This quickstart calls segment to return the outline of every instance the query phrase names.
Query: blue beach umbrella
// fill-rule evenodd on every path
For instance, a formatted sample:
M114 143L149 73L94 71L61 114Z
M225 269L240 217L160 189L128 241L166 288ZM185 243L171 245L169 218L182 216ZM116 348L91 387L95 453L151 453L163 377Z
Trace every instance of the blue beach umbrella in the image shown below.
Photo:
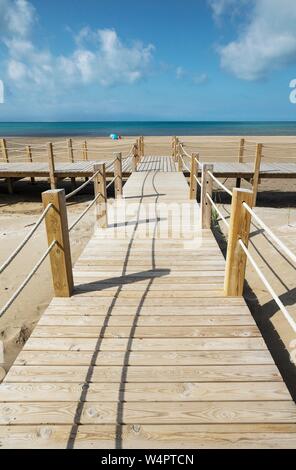
M110 138L113 140L118 140L119 138L120 137L116 134L110 134Z

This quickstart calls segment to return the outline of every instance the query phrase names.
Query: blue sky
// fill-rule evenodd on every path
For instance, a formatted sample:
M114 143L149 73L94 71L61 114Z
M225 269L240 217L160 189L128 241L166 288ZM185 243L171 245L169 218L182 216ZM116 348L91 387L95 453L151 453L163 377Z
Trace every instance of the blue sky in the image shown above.
M296 120L296 105L289 101L291 79L296 79L296 0L127 0L123 1L115 0L0 0L0 79L4 82L5 99L0 108L0 121L37 120L278 120Z

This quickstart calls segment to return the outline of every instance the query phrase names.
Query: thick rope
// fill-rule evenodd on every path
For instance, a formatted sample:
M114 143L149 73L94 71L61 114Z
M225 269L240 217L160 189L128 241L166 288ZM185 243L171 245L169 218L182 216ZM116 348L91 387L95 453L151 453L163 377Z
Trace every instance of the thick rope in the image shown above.
M15 292L12 296L2 308L0 311L0 317L5 313L19 295L29 282L38 269L44 261L56 243L57 243L55 239L49 246L45 252L25 279L23 282Z
M9 257L2 265L0 268L0 274L7 268L14 259L20 252L31 238L46 216L51 207L53 207L53 204L48 204L47 206L37 221L35 225L19 245L15 250Z

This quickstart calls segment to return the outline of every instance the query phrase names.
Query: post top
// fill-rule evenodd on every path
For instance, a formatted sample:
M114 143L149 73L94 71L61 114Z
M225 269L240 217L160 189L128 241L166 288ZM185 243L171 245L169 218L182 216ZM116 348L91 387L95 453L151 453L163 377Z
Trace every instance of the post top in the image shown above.
M64 188L60 188L60 189L47 190L42 192L42 196L44 194L52 194L65 193L65 189Z
M240 193L253 194L253 191L249 189L241 188L233 188L233 192Z

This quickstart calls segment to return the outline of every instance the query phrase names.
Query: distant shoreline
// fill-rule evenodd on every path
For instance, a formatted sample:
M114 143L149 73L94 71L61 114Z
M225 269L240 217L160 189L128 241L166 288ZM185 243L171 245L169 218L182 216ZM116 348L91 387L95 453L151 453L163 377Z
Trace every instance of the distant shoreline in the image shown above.
M217 122L213 121L206 122L198 121L182 121L178 122L168 121L104 121L96 122L0 122L0 137L64 137L68 136L77 137L81 136L90 137L106 137L113 133L117 133L123 136L134 136L138 135L151 136L170 136L174 135L191 136L273 136L296 136L296 121L265 121L255 122L247 121L243 122L221 121Z

